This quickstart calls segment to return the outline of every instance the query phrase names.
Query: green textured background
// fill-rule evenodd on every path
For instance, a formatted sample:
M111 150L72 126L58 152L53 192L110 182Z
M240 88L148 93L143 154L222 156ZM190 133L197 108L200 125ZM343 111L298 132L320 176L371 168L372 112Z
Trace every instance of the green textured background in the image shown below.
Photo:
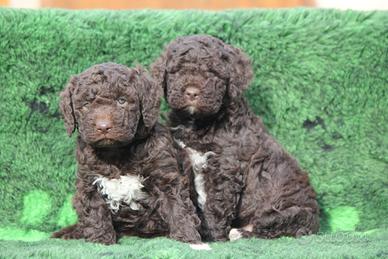
M65 255L58 247L67 246L66 256L79 256L75 250L83 246L79 253L95 249L102 253L88 256L143 256L153 258L167 258L204 256L206 252L188 252L187 245L164 239L146 240L134 238L124 239L121 245L108 248L79 241L68 242L46 239L50 232L77 220L70 204L71 196L74 191L75 162L74 157L74 138L67 138L58 110L58 95L70 76L80 72L94 64L111 61L131 66L138 64L149 65L161 52L164 45L179 35L207 33L243 49L252 58L255 76L247 95L253 110L263 118L270 131L301 164L309 173L322 209L321 234L296 240L284 238L276 240L243 240L233 244L213 244L214 248L207 256L227 258L258 255L281 256L283 251L289 251L288 256L318 256L315 250L291 249L301 244L312 244L326 256L388 256L388 103L388 12L343 12L328 10L247 10L219 12L177 11L80 11L46 10L40 11L0 9L0 240L17 240L0 242L0 256L10 257L17 250L24 256L55 256ZM128 247L136 248L136 254L125 254ZM269 250L253 250L257 245ZM357 244L363 245L366 249L360 249ZM19 241L40 241L36 243Z

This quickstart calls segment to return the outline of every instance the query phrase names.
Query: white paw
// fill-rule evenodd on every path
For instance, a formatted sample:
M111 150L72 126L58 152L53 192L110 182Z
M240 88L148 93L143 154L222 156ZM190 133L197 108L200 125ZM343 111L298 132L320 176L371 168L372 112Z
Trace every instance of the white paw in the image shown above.
M190 244L190 247L195 250L209 250L207 251L211 250L211 249L209 245L205 243L202 243L198 244Z
M231 241L235 241L241 238L242 238L242 234L241 233L238 229L232 228L229 233L229 240Z

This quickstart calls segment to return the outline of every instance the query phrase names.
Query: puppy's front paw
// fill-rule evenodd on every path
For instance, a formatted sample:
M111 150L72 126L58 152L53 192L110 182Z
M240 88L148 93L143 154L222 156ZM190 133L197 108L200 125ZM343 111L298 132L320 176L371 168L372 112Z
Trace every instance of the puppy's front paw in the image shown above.
M210 246L208 244L204 243L200 243L198 244L190 244L190 248L192 248L194 250L207 250L207 251L211 250Z
M242 238L242 234L238 229L234 228L232 228L229 233L229 240L231 241L235 241Z
M81 236L78 227L77 229L77 225L73 225L68 227L67 227L55 232L51 235L51 238L71 239L79 239L83 237Z
M115 235L107 235L107 236L95 238L87 238L86 240L90 242L103 244L106 245L112 245L117 243L117 240Z

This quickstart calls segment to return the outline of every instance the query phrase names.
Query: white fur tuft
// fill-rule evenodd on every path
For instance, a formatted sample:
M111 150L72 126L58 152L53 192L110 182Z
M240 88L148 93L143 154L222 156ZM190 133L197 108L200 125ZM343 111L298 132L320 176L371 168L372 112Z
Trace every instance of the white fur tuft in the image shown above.
M189 156L190 160L194 173L194 183L195 189L198 195L197 202L198 200L198 206L203 210L205 205L207 196L205 190L205 182L203 173L203 169L207 169L207 161L210 156L215 155L215 153L210 151L205 153L203 153L186 146L182 141L174 138L174 140L181 148L186 150ZM180 127L179 125L176 129Z
M205 190L205 186L204 177L202 173L198 173L200 174L196 174L194 178L194 183L196 191L198 196L197 200L198 202L198 206L203 210L205 205L207 196Z
M187 147L186 146L182 141L175 138L174 137L174 141L183 149Z
M208 157L216 154L213 152L208 152L204 153L204 154L198 151L191 148L186 148L189 154L190 159L194 173L195 177L194 178L194 184L196 191L198 195L197 201L200 208L203 209L205 205L207 195L205 191L205 182L203 173L203 169L207 168L207 161Z
M93 185L97 185L98 189L101 194L106 196L105 200L112 212L117 213L123 203L127 204L132 210L139 210L139 206L138 201L145 199L148 195L140 189L144 187L142 183L145 180L140 176L136 176L128 175L126 176L122 176L118 179L111 179L101 176L96 179L93 183Z

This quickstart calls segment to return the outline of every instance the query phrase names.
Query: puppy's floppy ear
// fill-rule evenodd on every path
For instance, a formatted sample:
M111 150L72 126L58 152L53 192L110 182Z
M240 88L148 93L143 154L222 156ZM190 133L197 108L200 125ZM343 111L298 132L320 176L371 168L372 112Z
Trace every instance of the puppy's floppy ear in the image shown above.
M162 90L160 86L156 85L155 81L151 77L143 68L137 66L136 71L138 75L136 84L137 86L137 90L139 94L141 110L142 119L145 127L149 129L153 127L157 121L159 116L159 111L161 100Z
M166 65L167 60L167 56L166 51L151 65L151 72L152 76L155 81L156 85L164 92L164 96L166 97L167 89L166 75L167 73L166 69L167 63Z
M72 134L75 130L77 126L77 124L74 113L74 109L72 100L72 96L75 88L76 83L77 85L78 78L76 77L72 77L69 82L63 91L61 92L60 97L60 109L64 118L65 127L66 127L68 135L71 136Z
M246 54L240 50L231 46L227 46L226 52L229 54L223 56L225 60L228 64L230 73L229 74L228 94L231 99L241 96L248 87L251 81L253 76L252 66L250 60Z

